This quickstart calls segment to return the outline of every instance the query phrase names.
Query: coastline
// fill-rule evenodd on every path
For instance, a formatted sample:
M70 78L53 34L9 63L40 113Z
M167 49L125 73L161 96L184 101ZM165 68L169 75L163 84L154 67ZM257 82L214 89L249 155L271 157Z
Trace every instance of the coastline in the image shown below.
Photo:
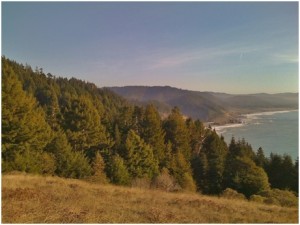
M267 115L271 115L281 113L285 113L289 112L298 111L298 109L293 109L295 110L287 110L273 111L259 112L253 113L249 113L241 115L242 116L250 117L253 116Z
M251 123L250 122L250 121L257 118L257 116L270 115L272 115L282 113L286 113L290 112L299 111L298 109L294 109L290 110L286 110L270 111L259 112L242 114L237 117L236 121L241 121L237 123L228 123L221 125L213 125L213 123L210 124L210 125L219 135L225 132L227 128L233 128L245 126Z

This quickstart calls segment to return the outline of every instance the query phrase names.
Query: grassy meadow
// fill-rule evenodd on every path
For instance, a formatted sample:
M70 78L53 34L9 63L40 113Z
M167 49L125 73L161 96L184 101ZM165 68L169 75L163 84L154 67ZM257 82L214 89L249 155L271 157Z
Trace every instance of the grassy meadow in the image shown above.
M79 180L23 174L8 174L2 176L2 223L298 223L298 208L288 207L283 207L250 202L246 200L236 200L206 196L194 193L169 193L156 190L150 190L135 188L95 184Z

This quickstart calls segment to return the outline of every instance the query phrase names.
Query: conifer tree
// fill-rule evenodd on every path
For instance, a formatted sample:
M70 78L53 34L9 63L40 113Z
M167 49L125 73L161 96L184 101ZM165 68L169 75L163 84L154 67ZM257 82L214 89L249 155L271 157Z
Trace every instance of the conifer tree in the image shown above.
M55 136L51 142L46 146L45 150L55 156L56 168L55 173L60 176L64 177L77 178L86 177L91 174L91 169L88 160L82 152L74 152L71 146L68 142L67 138L65 134L62 130L58 130Z
M193 175L195 179L197 185L197 189L200 191L204 191L208 190L208 173L208 163L206 155L202 150L199 155L195 156L192 160Z
M196 185L192 177L192 173L190 164L185 158L183 154L179 151L178 152L172 155L172 160L170 166L170 171L180 186L184 189L190 191L195 191L196 189Z
M166 133L166 142L170 141L172 144L172 148L174 153L181 151L185 158L189 161L191 158L191 151L189 135L183 116L180 112L179 108L175 107L172 111L168 118L164 122L164 129Z
M218 194L222 191L223 187L223 172L224 174L226 156L228 151L226 143L219 137L215 131L211 131L209 135L206 138L203 144L203 148L202 150L206 157L207 163L208 163L207 168L205 179L203 182L208 185L207 186L207 190L204 186L204 193L214 194Z
M263 149L260 146L256 153L255 160L256 165L260 167L265 168L267 164L267 158L265 157Z
M231 181L227 187L231 188L238 191L239 192L244 194L248 198L252 195L269 189L268 177L264 170L260 167L256 166L253 160L248 157L237 157L232 163L231 167L232 173Z
M186 120L186 125L189 132L190 140L190 144L192 151L193 154L195 155L199 155L202 145L203 142L206 135L205 127L204 127L203 123L198 120L194 121L190 118Z
M92 175L90 179L91 181L99 183L107 183L107 178L105 172L105 163L100 153L98 152L97 152L92 163L92 171L93 169Z
M108 171L111 182L118 185L129 185L131 181L131 177L130 176L127 168L124 162L123 158L118 155L114 155L111 159Z
M66 132L69 141L72 147L76 151L85 151L94 156L93 151L105 148L111 148L111 142L106 131L104 126L101 123L100 117L97 111L90 100L85 96L80 97L71 99L66 102L63 108L64 123L63 127Z
M162 125L160 117L157 111L154 106L150 104L146 106L144 118L142 122L143 128L142 137L146 143L150 145L152 147L154 156L157 161L160 162L160 168L162 168L162 164L164 160L165 156L165 147L164 140L165 134L162 128Z
M153 155L153 151L151 147L144 142L132 129L128 133L126 140L125 147L126 157L125 155L126 162L130 175L134 178L138 178L147 177L151 179L152 178L157 174L158 174L158 163L155 159Z
M52 139L51 129L45 120L45 115L42 109L37 104L36 100L30 95L23 91L22 86L20 82L13 71L8 65L4 64L2 68L2 159L5 164L4 169L14 169L9 167L9 162L14 162L14 167L19 167L15 161L17 155L19 164L21 159L24 155L24 159L28 160L28 155L33 155L40 159L41 164L44 157L40 157L46 144ZM31 163L25 163L30 167ZM25 170L31 170L27 166Z

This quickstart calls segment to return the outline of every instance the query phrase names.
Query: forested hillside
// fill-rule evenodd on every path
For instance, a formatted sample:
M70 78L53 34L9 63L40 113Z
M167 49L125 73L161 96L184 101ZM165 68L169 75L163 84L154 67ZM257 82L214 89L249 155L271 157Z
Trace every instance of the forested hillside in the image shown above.
M199 119L205 122L208 121L212 121L220 123L228 123L236 120L236 119L240 114L245 113L282 110L291 109L298 109L298 93L265 94L264 93L256 94L235 95L231 94L210 92L204 92L184 90L167 86L155 86L151 87L145 86L127 86L123 87L110 87L110 89L127 99L133 102L144 104L151 102L157 106L159 111L162 115L170 113L172 107L177 106L182 110L183 114L194 119Z
M247 198L258 199L262 201L283 204L278 196L292 194L289 190L298 193L298 159L294 164L290 156L271 154L269 158L265 156L262 149L255 150L244 140L237 140L233 138L229 145L213 130L204 127L202 121L184 118L178 107L174 107L167 118L162 119L154 106L150 104L144 107L136 106L129 103L109 90L97 88L94 84L73 78L69 79L54 76L49 73L44 75L43 70L38 68L34 70L28 65L21 65L2 56L2 172L6 173L15 170L32 173L56 175L63 177L84 179L94 182L149 187L171 191L197 191L207 194L219 195L230 188L244 194Z

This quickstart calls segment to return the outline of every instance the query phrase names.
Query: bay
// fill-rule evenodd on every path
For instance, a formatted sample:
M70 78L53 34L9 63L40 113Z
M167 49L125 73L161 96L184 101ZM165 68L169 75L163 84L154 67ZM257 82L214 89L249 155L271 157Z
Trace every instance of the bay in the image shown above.
M236 140L244 138L252 147L255 152L259 147L262 147L266 156L269 157L271 152L283 155L283 154L287 154L291 156L295 160L298 156L298 146L299 141L298 124L298 111L279 111L277 112L269 112L250 114L244 115L244 118L242 120L242 124L232 124L223 126L213 127L216 129L217 133L223 135L227 143L230 143L232 137L235 137Z

